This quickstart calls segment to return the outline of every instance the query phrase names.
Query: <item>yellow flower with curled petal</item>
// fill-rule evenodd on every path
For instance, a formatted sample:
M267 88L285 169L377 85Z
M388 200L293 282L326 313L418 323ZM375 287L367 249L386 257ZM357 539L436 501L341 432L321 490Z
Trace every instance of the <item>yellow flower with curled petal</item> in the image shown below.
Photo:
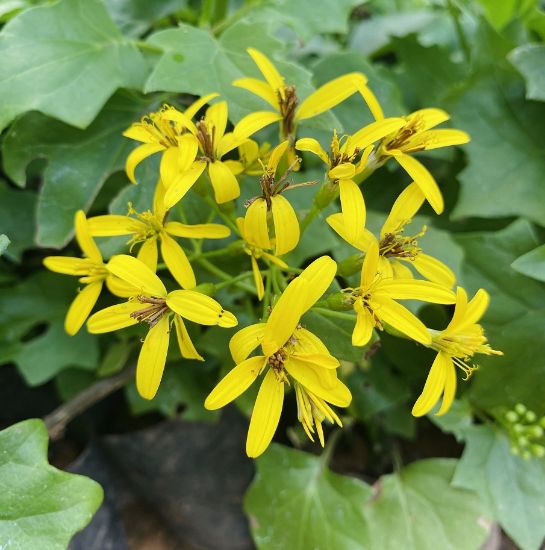
M383 330L383 323L387 323L397 330L418 342L426 345L431 344L431 337L425 325L413 314L395 300L421 300L427 302L443 304L451 304L455 302L455 295L451 290L435 283L427 281L410 279L394 279L390 277L386 277L379 271L379 245L377 240L373 237L363 262L359 287L344 289L348 303L351 303L357 315L355 327L352 336L352 345L357 346L364 346L370 341L374 327Z
M152 270L156 272L158 259L158 243L164 261L170 272L182 288L189 289L196 286L196 279L191 265L183 249L173 237L181 237L197 239L208 238L224 238L230 236L230 229L224 225L210 223L189 225L167 220L168 211L164 207L164 187L160 181L156 187L154 199L153 212L149 211L138 213L129 205L129 215L105 215L89 218L88 223L91 234L96 237L132 235L129 245L142 244L136 256Z
M439 109L430 108L417 111L405 117L406 124L399 129L383 139L374 155L377 167L393 157L419 186L427 200L437 214L442 214L444 207L444 201L440 190L434 178L421 162L411 156L412 153L455 145L459 145L469 142L470 138L467 133L456 129L432 129L437 125L449 119L449 114Z
M436 404L442 396L442 403L437 415L443 415L450 409L455 395L457 386L456 367L460 368L465 374L464 380L467 380L478 367L471 363L475 354L494 355L504 355L501 351L493 350L488 343L482 327L478 322L484 314L489 304L489 295L482 289L478 290L472 300L468 302L467 292L462 288L458 286L454 314L449 324L443 331L429 330L431 337L431 344L427 345L438 352L428 376L422 393L414 405L412 411L413 415L419 417L428 413Z
M413 273L406 265L414 267L418 273L428 280L450 288L455 284L456 278L452 270L441 261L422 252L417 239L425 233L425 226L419 234L409 236L404 234L405 226L409 224L426 199L419 186L414 181L397 198L380 232L379 251L380 256L378 269L384 277L405 278L413 278ZM373 234L365 228L354 240L352 232L347 231L346 220L339 214L333 214L326 219L327 223L346 241L359 250L363 252L367 251L374 238Z
M58 256L47 256L43 261L46 268L54 272L79 277L79 282L85 285L71 304L66 315L64 326L66 331L69 335L75 335L83 325L97 301L105 281L108 285L113 278L103 261L102 255L96 244L89 233L88 224L84 211L79 210L75 216L75 233L78 244L85 258Z
M169 343L171 323L174 323L180 352L183 358L203 360L193 345L184 323L184 319L203 325L218 325L225 328L237 326L237 321L234 315L226 310L213 298L192 290L176 290L168 293L161 279L142 262L136 258L126 255L117 255L112 258L108 264L109 271L134 287L135 291L127 302L108 307L93 314L87 322L88 331L95 334L119 330L143 322L149 324L149 330L144 340L137 364L136 383L139 394L146 399L153 399L159 387L166 361Z
M294 249L298 245L300 234L299 221L293 208L287 199L282 196L282 192L309 183L292 185L285 181L292 166L280 179L276 180L276 172L280 160L288 148L288 140L286 140L272 150L268 163L263 169L260 183L262 190L262 196L251 199L244 220L245 235L251 235L253 244L264 250L274 248L276 257L282 255Z
M243 171L245 174L257 176L262 174L263 168L263 164L267 163L270 156L271 150L270 144L266 142L260 145L254 140L249 139L238 146L239 160L243 167Z
M192 150L191 143L191 135L187 133L186 127L173 121L170 115L178 110L170 105L164 104L158 112L153 112L146 115L138 122L131 125L122 135L143 143L132 151L129 155L126 162L126 172L131 182L136 184L135 171L138 164L146 158L154 154L162 151L160 166L161 178L165 185L169 185L185 162L185 154ZM212 99L220 94L214 93L203 97L196 101L183 112L185 119L191 120L202 107Z
M254 240L251 232L246 231L244 218L238 217L236 221L240 234L244 242L244 252L250 256L253 275L259 301L262 300L264 296L264 288L263 279L259 268L258 261L259 259L263 259L281 268L287 268L288 266L285 262L271 253L264 250L257 245Z
M266 450L277 428L283 406L285 386L294 384L299 410L299 417L310 439L315 428L323 446L323 432L321 424L324 419L341 423L327 403L346 408L351 402L350 390L337 378L336 370L340 362L331 355L320 339L299 324L302 316L315 303L331 284L336 272L336 264L330 257L323 256L312 263L296 278L289 284L273 308L267 322L249 326L236 333L230 341L230 350L236 365L218 384L206 398L205 408L213 410L223 407L246 391L260 374L264 374L251 418L245 450L250 457L257 457ZM248 357L259 345L262 349L262 355Z
M177 111L166 114L170 120L183 126L189 131L194 138L192 145L195 154L186 154L185 159L187 160L172 184L166 185L165 206L169 208L179 202L206 169L213 189L216 203L224 203L240 196L240 190L236 175L242 172L243 167L240 162L232 160L222 160L223 156L239 146L247 138L237 139L232 132L226 133L228 118L228 109L227 102L222 101L210 106L201 120L194 124L187 116ZM197 156L197 148L202 155Z
M235 134L248 137L265 127L275 122L280 122L282 139L293 138L296 132L296 127L299 122L316 116L325 112L334 107L355 93L360 92L374 114L377 118L382 116L382 111L376 99L367 87L367 78L361 73L350 73L334 79L320 87L312 93L300 103L297 95L295 86L285 84L284 79L270 60L264 54L253 48L248 48L247 52L252 58L266 81L253 78L244 78L234 81L233 85L247 90L256 95L268 103L275 110L254 112L241 119L234 129Z

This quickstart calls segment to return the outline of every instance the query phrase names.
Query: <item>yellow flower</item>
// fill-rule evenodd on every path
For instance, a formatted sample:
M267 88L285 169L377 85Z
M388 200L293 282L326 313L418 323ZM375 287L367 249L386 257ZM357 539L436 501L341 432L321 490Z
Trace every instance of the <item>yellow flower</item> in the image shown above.
M365 101L370 101L369 105L376 117L382 116L382 111L375 98L367 87L367 78L361 73L350 73L332 80L316 90L300 103L294 85L286 85L283 78L272 63L264 54L253 48L246 49L266 81L250 78L244 78L234 81L233 85L247 90L266 101L275 110L271 111L260 111L252 113L243 118L236 126L234 131L237 135L248 137L265 127L275 122L279 121L281 125L281 134L284 139L294 137L298 122L314 117L327 111L340 103L358 91L362 94Z
M238 146L239 160L243 167L243 172L249 175L258 176L262 174L263 168L263 164L267 164L271 152L270 144L266 142L260 145L255 140L248 139Z
M167 220L168 211L163 207L164 188L160 181L156 188L154 199L153 212L149 211L138 213L129 205L129 215L106 215L93 217L88 220L90 233L96 237L128 235L134 235L128 244L142 243L137 256L142 261L153 271L157 270L158 252L157 244L160 243L161 254L168 269L182 288L190 289L196 286L196 279L191 265L183 249L173 237L181 237L198 239L205 238L224 238L229 236L230 232L228 227L218 224L200 224L190 225Z
M453 286L456 280L455 275L450 268L436 258L423 253L418 244L418 238L425 233L425 228L417 235L407 236L403 234L405 226L409 224L413 217L423 204L425 197L418 185L413 182L400 195L396 200L380 232L379 252L380 256L378 269L384 277L405 278L413 278L413 273L406 265L413 266L420 275L429 280L449 288ZM326 219L327 223L345 240L353 246L363 252L367 251L374 238L373 234L365 229L354 239L354 231L348 231L346 220L339 214L333 214Z
M336 376L336 369L339 365L338 360L331 355L320 339L300 325L300 318L320 297L327 289L335 276L336 264L330 257L323 256L312 263L296 278L289 284L272 310L267 322L249 326L236 333L230 341L230 350L236 365L218 384L205 400L205 408L214 410L224 406L242 394L257 378L260 374L264 375L251 418L246 445L247 456L257 457L266 450L277 428L283 404L285 385L294 384L299 410L299 417L310 438L315 428L323 445L323 434L321 423L325 419L341 423L327 403L346 408L352 399L349 390ZM262 355L248 357L261 344Z
M237 198L240 194L240 190L236 175L242 172L243 167L240 162L229 160L221 161L222 157L244 142L246 138L239 139L235 138L234 134L225 132L228 120L228 106L224 100L209 107L202 119L195 124L185 115L176 111L167 114L168 119L185 127L193 138L192 146L195 154L185 154L185 160L179 167L179 174L170 185L166 185L165 206L169 208L178 203L206 169L213 188L216 202L223 203ZM197 149L200 150L201 156L197 157Z
M84 212L80 209L75 216L75 228L76 240L85 258L58 256L48 256L43 261L46 268L54 272L79 277L79 282L85 285L80 291L69 307L65 320L64 326L66 331L69 335L74 335L78 332L93 308L100 294L105 281L109 282L113 278L109 273L103 261L101 253L89 232Z
M426 199L437 214L441 214L444 208L444 201L440 190L434 178L421 162L409 155L416 152L467 143L470 139L468 133L454 129L430 129L450 118L447 113L439 109L430 108L417 111L405 117L406 124L399 129L383 139L375 154L375 159L378 167L392 157L397 161L421 189Z
M287 268L288 266L284 261L256 245L251 232L246 231L244 218L238 217L236 221L240 234L244 242L244 252L250 256L254 280L259 300L262 300L264 296L264 285L258 263L258 259L264 259L276 265L281 268Z
M295 212L289 201L280 194L286 190L297 186L291 185L285 181L289 171L279 180L275 179L278 163L288 147L288 139L273 149L267 164L263 169L260 181L263 196L252 199L245 216L244 221L245 235L252 235L252 243L262 249L270 249L274 247L276 256L282 255L294 249L298 245L300 234L299 223ZM274 237L270 228L270 224L274 229Z
M383 275L379 270L379 245L377 240L373 237L364 259L361 274L360 287L342 290L349 295L348 299L357 314L357 318L352 337L352 345L357 346L365 346L371 338L373 329L377 327L382 331L384 322L416 341L426 345L431 344L431 337L425 325L413 314L395 300L420 300L428 302L443 304L450 304L455 302L455 294L447 288L432 282L410 279L394 279Z
M172 122L171 114L178 111L174 107L164 104L159 111L150 113L142 118L140 122L132 124L122 135L143 143L132 151L129 155L126 162L126 172L131 182L136 184L135 175L136 166L144 159L158 152L162 152L160 167L161 178L165 185L170 185L171 181L178 173L180 163L183 164L186 153L192 150L191 143L191 134L187 135L186 126ZM212 99L218 96L217 92L203 97L196 101L185 110L183 114L184 120L191 120L202 107Z
M122 329L143 322L149 324L149 331L142 345L137 364L136 383L139 394L146 399L153 399L158 389L162 376L168 351L171 322L174 322L180 353L185 358L203 360L193 345L186 328L183 319L203 325L216 325L227 328L237 326L237 321L234 315L226 310L213 298L192 290L176 290L169 293L157 275L138 259L127 255L116 255L108 262L108 270L135 288L135 292L127 302L108 307L92 315L86 324L90 333L103 333Z
M474 354L497 355L504 355L501 351L493 350L488 343L482 327L478 322L486 311L489 303L489 295L482 289L478 290L472 300L468 302L467 294L463 288L458 287L454 314L448 326L442 331L429 330L432 338L430 347L438 352L427 378L423 391L413 407L412 414L418 417L425 415L433 408L442 396L442 403L437 415L443 415L449 410L453 401L456 391L457 380L455 367L459 367L465 374L464 380L467 380L478 367L471 364Z

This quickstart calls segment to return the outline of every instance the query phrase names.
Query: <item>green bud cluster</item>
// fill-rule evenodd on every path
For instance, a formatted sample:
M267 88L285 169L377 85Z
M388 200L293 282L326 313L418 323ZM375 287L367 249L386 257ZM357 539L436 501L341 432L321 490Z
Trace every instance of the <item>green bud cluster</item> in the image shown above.
M545 458L545 416L539 418L534 411L530 410L521 403L517 403L514 408L503 413L499 419L501 423L506 429L509 439L511 447L511 451L514 455L519 456L526 460L533 458Z

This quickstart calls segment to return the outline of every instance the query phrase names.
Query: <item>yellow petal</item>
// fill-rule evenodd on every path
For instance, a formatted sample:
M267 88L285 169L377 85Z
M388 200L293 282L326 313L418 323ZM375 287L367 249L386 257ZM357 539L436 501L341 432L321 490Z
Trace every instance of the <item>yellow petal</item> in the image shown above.
M263 258L283 269L285 269L289 267L287 263L273 255L266 252L262 252L262 258Z
M373 282L377 273L379 258L379 243L373 235L370 243L365 254L362 267L360 285L362 288L367 289Z
M407 118L408 121L411 121L415 119L420 119L419 131L424 131L437 125L448 120L449 120L450 116L443 110L435 108L425 108L411 113Z
M146 143L135 148L127 157L125 168L127 175L130 181L135 184L137 183L135 177L135 170L137 166L141 161L150 156L165 149L165 147L158 143Z
M310 152L314 154L320 158L325 164L329 166L330 162L329 157L327 153L316 139L312 138L300 138L295 144L295 149L301 151L305 151Z
M357 184L351 180L341 180L339 183L341 208L344 220L344 227L347 237L348 242L359 242L362 237L366 221L366 208L362 192Z
M282 115L276 112L270 111L258 111L250 114L242 118L236 125L233 130L233 133L240 138L248 138L260 130L273 123L282 120Z
M381 230L381 239L388 233L396 233L401 230L404 226L410 222L422 205L425 199L425 195L421 190L417 183L413 182L403 190L396 200Z
M161 254L170 272L183 289L190 289L196 287L196 281L194 273L190 263L185 253L179 244L171 237L165 231L161 235Z
M67 257L61 256L49 256L43 259L43 263L47 269L54 272L68 275L79 276L86 275L89 271L91 267L89 260L84 258Z
M453 271L441 261L431 256L420 253L412 261L412 265L422 276L431 281L450 288L455 284L456 278Z
M164 221L166 213L166 209L164 205L164 198L166 191L166 187L160 179L156 183L153 198L153 213L157 220Z
M370 302L374 314L381 320L389 324L396 329L418 342L427 345L431 344L431 337L425 325L405 307L388 297L375 295Z
M378 273L380 273L381 278L386 279L392 279L399 276L395 275L398 270L398 266L402 265L401 266L401 273L404 269L409 272L406 276L400 278L407 278L411 279L414 278L410 269L406 268L395 258L389 259L381 255L379 257L379 261L377 269Z
M428 281L409 279L384 279L377 284L377 291L380 290L380 294L385 293L391 298L398 300L419 300L427 302L443 304L450 304L455 303L456 299L455 293L447 287Z
M208 165L209 175L212 186L214 190L216 203L221 204L236 199L240 194L240 188L236 177L225 164L220 161L216 161Z
M216 149L216 158L221 159L225 155L238 147L248 139L233 132L228 132L220 139ZM233 161L229 161L227 165L234 175L243 171L240 163Z
M298 277L304 279L308 282L303 313L311 308L320 298L330 286L336 274L337 268L337 263L328 256L321 256L306 267Z
M258 356L247 359L236 366L220 381L207 397L204 404L205 408L209 410L216 410L226 405L241 395L256 379L264 365L266 358L262 356Z
M456 300L454 312L451 321L443 333L450 333L456 331L463 322L466 315L468 300L467 294L463 287L457 287L456 292Z
M185 116L190 119L194 118L198 111L211 100L219 96L219 93L212 93L204 96L197 100L188 107L184 112Z
M375 95L367 85L363 85L358 87L358 91L359 91L363 99L369 108L376 121L384 119L384 114L382 108Z
M329 179L333 181L342 180L348 180L354 176L356 172L356 168L353 164L349 163L342 163L333 168L334 169L329 170L328 175Z
M76 334L85 322L91 311L96 303L102 289L103 281L98 281L85 286L77 295L69 307L65 320L64 326L67 333L72 336Z
M140 260L131 256L125 255L117 255L112 257L107 266L110 272L132 285L142 293L151 296L164 297L167 293L165 286L156 274Z
M264 337L265 323L258 323L246 327L238 331L231 339L229 343L229 348L234 361L238 364L246 359L261 343Z
M269 160L267 164L267 170L275 174L277 169L277 167L289 144L289 139L282 142L272 150Z
M353 241L349 240L349 235L346 229L344 217L342 213L340 213L331 215L326 218L326 221L331 228L344 240L359 250L364 251L369 247L374 237L369 231L364 229L362 233L359 235L357 240Z
M254 281L256 288L258 299L262 300L264 296L264 286L263 279L256 259L252 254L251 259L251 263Z
M170 146L162 153L160 164L160 178L165 187L169 187L179 174L179 157L180 153L178 147L174 146Z
M234 81L231 85L247 90L261 98L271 105L274 108L278 110L279 106L278 98L276 94L269 84L260 80L253 78L243 78Z
M169 342L169 316L165 315L160 319L158 323L149 330L144 341L138 358L136 374L136 384L138 392L144 399L150 400L154 398L159 387L165 366Z
M226 226L219 224L210 223L208 224L196 224L190 225L177 222L168 222L164 227L165 231L171 235L179 237L198 239L209 238L214 239L225 238L230 235L230 229Z
M441 406L439 410L435 415L440 416L448 412L451 406L455 396L456 392L457 380L456 375L456 371L453 365L450 365L446 370L445 374L446 374L445 378L443 398Z
M122 134L122 135L131 139L145 143L150 143L155 142L155 137L148 131L147 127L139 122L133 124L126 130Z
M316 353L330 355L328 349L318 336L315 335L307 329L301 327L296 329L295 335L297 342L297 353L303 353L312 354Z
M479 321L487 309L489 304L490 298L487 292L483 289L479 289L475 295L464 310L463 314L464 315L455 320L454 316L448 328L449 332L454 328L454 330L459 331ZM457 305L460 300L460 296L462 292L465 293L465 291L459 287L457 291Z
M441 129L437 130L431 130L418 133L408 140L406 145L409 150L423 150L421 149L430 150L445 147L459 145L467 143L470 141L470 136L466 132L455 129Z
M258 197L248 208L244 220L244 234L246 241L260 248L268 249L272 247L269 237L267 218L268 216L267 202L263 199Z
M299 242L300 234L299 222L296 214L288 200L280 195L272 196L272 204L271 208L275 232L275 255L280 256L294 249Z
M350 73L332 80L320 87L306 98L300 105L296 111L295 120L304 120L318 115L328 110L337 105L358 91L358 88L366 83L365 77L360 73Z
M278 380L273 370L269 369L260 387L254 407L249 427L246 444L246 452L249 457L255 458L262 454L268 447L273 437L278 425L280 418L283 404L284 394L284 383Z
M87 219L88 230L92 236L97 237L127 235L139 232L140 231L145 230L145 224L129 216L117 215L103 215L92 217Z
M179 349L182 357L195 360L204 361L204 358L199 354L194 345L182 319L179 315L174 315L174 321Z
M177 109L172 108L162 114L162 118L165 120L174 121L182 127L188 129L194 136L197 132L197 128L190 118L184 113L179 112Z
M207 166L207 163L203 161L196 161L193 165L169 186L165 193L164 202L166 209L170 208L180 201L185 195L201 175Z
M146 305L135 301L131 301L105 308L93 314L87 322L87 327L89 332L95 334L104 333L122 329L134 325L139 322L130 316L130 314L143 309Z
M371 339L373 330L375 325L373 317L368 309L361 306L357 313L356 322L352 337L352 346L366 346Z
M203 325L219 325L220 327L229 328L237 325L237 321L233 314L223 309L221 305L214 299L204 294L190 290L176 290L168 294L166 298L166 302L169 308L184 318L196 323Z
M137 254L137 259L146 265L154 274L157 270L158 256L157 243L157 239L155 236L144 241L141 246Z
M226 101L221 101L208 107L205 116L205 121L213 126L214 129L213 134L215 144L217 144L220 138L224 135L227 124L228 116L228 109Z
M178 138L178 147L177 172L183 172L189 169L195 161L198 151L198 140L190 133L186 133ZM162 181L166 186L170 185Z
M396 154L395 158L419 187L429 203L437 214L441 214L444 209L444 203L442 195L433 177L427 169L415 158L404 154Z
M328 353L293 353L290 357L295 357L302 363L308 363L317 367L326 369L330 369L335 370L341 365L338 359Z
M274 306L266 324L262 346L265 355L270 356L286 344L288 340L293 334L305 309L310 291L308 282L304 278L298 277L290 282Z
M253 48L248 48L247 51L272 89L274 94L278 90L284 88L284 80L268 57L259 51Z
M388 260L384 257L385 263L384 265L388 264L391 268L391 274L386 275L385 276L398 279L414 279L413 273L409 267L405 266L402 262L397 259ZM407 263L412 266L412 260L408 259ZM381 273L386 274L386 270Z
M358 148L362 150L379 140L394 132L395 132L407 124L406 120L402 118L385 118L387 119L378 120L362 128L353 134L349 139L350 148L353 149Z
M421 417L428 413L435 405L443 393L448 369L454 368L449 357L442 353L438 353L429 372L425 385L421 394L413 406L412 413L414 417Z
M110 273L106 278L106 285L110 293L115 296L123 298L127 298L135 296L138 292L138 290L118 277L117 277Z
M89 230L86 217L83 211L81 210L76 212L75 219L75 233L78 244L84 255L93 261L98 263L102 263L102 256L95 242L91 236Z

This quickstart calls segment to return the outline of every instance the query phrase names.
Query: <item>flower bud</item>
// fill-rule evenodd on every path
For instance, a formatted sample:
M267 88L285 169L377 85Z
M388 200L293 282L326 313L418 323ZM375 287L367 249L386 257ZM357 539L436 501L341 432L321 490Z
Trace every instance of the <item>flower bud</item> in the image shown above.
M329 309L339 311L349 310L353 307L347 295L343 293L339 292L338 293L332 294L327 297L326 302Z
M518 416L516 412L514 411L508 411L505 415L506 420L509 422L514 424L518 419Z
M346 258L338 263L337 274L341 276L346 277L350 276L360 271L362 266L363 259L361 254L355 254Z
M517 413L517 414L521 415L521 416L525 414L527 410L525 406L521 403L517 403L519 404L516 404L514 409Z
M525 415L525 420L530 423L531 423L535 422L537 417L535 413L533 411L529 410L528 410Z
M530 449L533 455L538 458L543 458L545 455L545 447L542 445L536 444L532 444L534 445L531 445Z

